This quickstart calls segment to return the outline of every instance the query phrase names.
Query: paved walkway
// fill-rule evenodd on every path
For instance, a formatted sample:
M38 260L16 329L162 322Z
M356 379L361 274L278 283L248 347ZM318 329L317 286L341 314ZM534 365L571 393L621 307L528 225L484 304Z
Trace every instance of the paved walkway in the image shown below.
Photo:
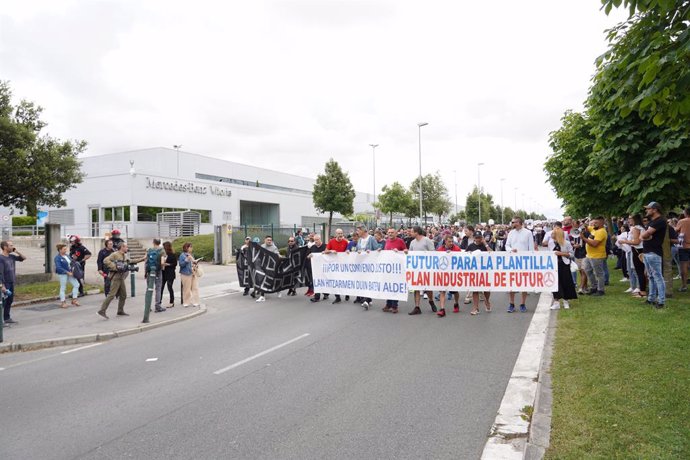
M191 318L205 312L204 299L236 292L239 288L238 282L229 282L235 270L234 266L223 266L205 265L205 275L200 281L201 288L202 306L197 308L192 307L184 308L179 303L179 281L175 283L175 295L178 302L174 308L170 308L161 313L156 313L152 310L147 324L142 323L144 315L144 297L146 290L145 280L140 274L136 280L136 297L128 297L124 310L131 316L117 316L117 298L110 305L107 312L110 319L106 320L97 314L104 299L104 294L88 295L79 299L81 306L62 309L58 300L53 300L32 304L18 304L12 307L12 317L19 323L3 328L3 341L0 345L0 352L24 350L55 346L93 342L130 334ZM167 292L163 299L163 307L168 304ZM130 294L130 285L128 281L127 289Z

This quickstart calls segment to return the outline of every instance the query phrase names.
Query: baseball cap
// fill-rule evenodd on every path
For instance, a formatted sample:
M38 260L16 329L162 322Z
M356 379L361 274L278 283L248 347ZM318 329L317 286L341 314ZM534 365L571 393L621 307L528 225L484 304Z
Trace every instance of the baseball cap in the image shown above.
M247 237L249 236L245 237L245 241L251 240L251 237Z
M660 204L658 202L652 201L646 207L645 205L645 209L654 208L652 209L660 210L662 209Z
M482 238L484 236L482 232L480 231L475 231L473 235L474 238Z

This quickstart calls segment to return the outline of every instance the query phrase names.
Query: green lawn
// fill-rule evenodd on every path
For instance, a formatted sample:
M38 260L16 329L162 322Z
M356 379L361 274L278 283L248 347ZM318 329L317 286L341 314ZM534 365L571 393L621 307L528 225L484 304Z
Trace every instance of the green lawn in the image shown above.
M553 384L553 410L551 444L546 459L618 458L661 459L690 459L690 293L674 293L664 310L656 310L623 292L629 285L619 282L622 272L611 269L611 283L604 298L584 296L568 311L559 311L552 370Z
M15 289L14 301L22 301L52 297L57 297L59 293L59 281L48 281L46 282L41 282L17 285ZM102 286L86 284L86 291L93 289L98 289L102 292ZM67 285L68 293L71 292L71 286Z

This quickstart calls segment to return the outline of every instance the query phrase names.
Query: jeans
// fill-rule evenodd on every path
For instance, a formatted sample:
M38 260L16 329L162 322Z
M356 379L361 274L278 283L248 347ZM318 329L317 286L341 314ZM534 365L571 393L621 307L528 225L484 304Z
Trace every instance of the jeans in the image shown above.
M639 289L639 282L636 271L634 267L633 256L633 252L629 250L626 254L626 264L628 268L628 272L630 285L631 289Z
M644 261L647 271L649 279L649 290L647 299L651 302L655 302L659 304L665 304L665 283L663 278L662 265L662 257L655 253L644 253Z
M4 321L10 320L10 310L13 302L14 296L14 292L15 288L13 283L5 283L4 286L7 290L11 291L12 294L5 297L3 304L4 309L3 312L3 317Z
M680 273L680 265L679 250L678 246L674 245L671 248L672 261L676 266L677 270L678 268L678 273Z
M606 262L607 262L607 259L601 259L604 261L603 265L604 277L605 281L605 285L609 285L610 281L610 275L608 265Z
M607 259L605 258L595 259L587 257L584 262L584 269L585 271L592 290L596 289L597 291L604 292L605 280L605 268Z
M75 278L66 274L58 274L60 285L59 295L60 301L64 302L66 297L66 286L69 281L72 287L72 298L74 299L78 298L79 292L79 281Z

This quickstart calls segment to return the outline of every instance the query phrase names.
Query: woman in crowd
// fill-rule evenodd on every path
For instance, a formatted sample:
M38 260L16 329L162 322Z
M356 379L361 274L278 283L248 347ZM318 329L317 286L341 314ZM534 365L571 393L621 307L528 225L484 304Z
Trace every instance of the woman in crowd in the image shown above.
M68 248L66 244L61 243L56 246L58 253L54 259L54 266L60 282L60 286L59 295L61 303L60 308L67 308L66 297L66 286L69 281L72 287L72 299L71 304L75 306L80 306L78 299L80 282L73 276L73 274L71 266L72 260L67 254L67 250Z
M621 232L615 244L622 250L625 261L625 265L627 269L628 279L630 286L625 292L628 293L634 293L639 292L639 283L633 262L632 247L628 244L622 243L630 238L631 238L631 230L629 224L623 224L620 226Z
M171 242L165 241L163 245L166 257L163 266L162 275L161 298L166 287L166 285L168 290L170 299L169 309L170 308L174 307L174 292L173 285L176 278L177 257L173 250Z
M574 253L571 243L565 237L564 231L559 227L554 227L551 234L548 244L549 250L553 251L557 256L558 276L558 291L553 292L554 301L551 307L552 310L560 309L560 300L563 300L563 308L570 309L569 300L577 299L577 295L573 281L570 267Z
M197 262L193 259L193 248L192 243L186 242L183 246L181 254L178 261L179 265L183 291L182 295L184 304L182 305L185 307L192 305L196 307L200 306L198 283L198 278L194 275L193 270L194 266Z
M619 242L630 246L632 262L638 283L637 283L639 290L633 290L633 297L642 298L646 299L647 295L646 289L647 287L647 280L645 274L644 264L641 259L643 243L640 237L641 233L644 229L641 218L639 214L629 215L628 222L630 229L628 237Z

